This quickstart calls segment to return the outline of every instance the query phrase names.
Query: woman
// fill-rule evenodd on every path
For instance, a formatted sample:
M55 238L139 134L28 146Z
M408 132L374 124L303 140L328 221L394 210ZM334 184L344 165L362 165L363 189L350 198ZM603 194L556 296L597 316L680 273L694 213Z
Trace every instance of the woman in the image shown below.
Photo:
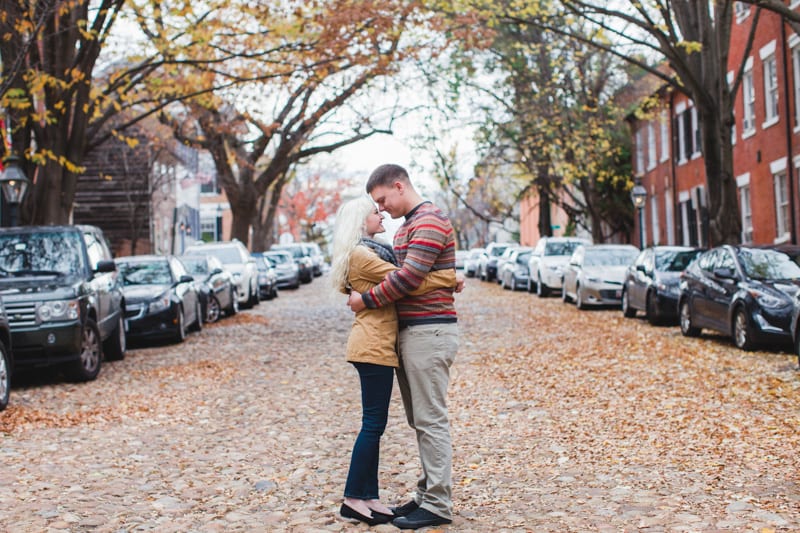
M356 519L372 525L390 522L394 517L390 509L379 501L378 488L378 472L380 439L387 423L389 402L392 390L394 369L400 364L395 348L397 336L397 315L392 305L374 309L367 309L357 314L348 339L346 360L355 366L360 378L362 403L362 426L354 446L340 513L343 517ZM346 294L352 289L362 293L377 285L389 273L398 269L391 247L373 240L374 236L385 231L382 216L371 199L365 196L347 202L338 210L333 239L332 283L335 289ZM430 272L418 290L425 293L434 287L456 287L455 270Z

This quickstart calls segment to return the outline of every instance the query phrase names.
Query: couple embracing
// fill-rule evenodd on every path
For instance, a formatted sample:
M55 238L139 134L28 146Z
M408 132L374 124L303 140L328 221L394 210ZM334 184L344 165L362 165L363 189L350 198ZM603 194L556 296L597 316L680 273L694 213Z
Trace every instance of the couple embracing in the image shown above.
M373 525L391 522L400 529L412 529L452 523L451 478L452 449L446 400L450 369L459 345L453 294L463 288L463 279L456 280L454 231L448 217L429 201L424 201L414 188L404 167L389 164L378 167L370 176L366 188L369 195L352 200L341 207L337 215L333 244L332 281L336 289L349 295L348 305L356 314L347 347L347 359L358 371L361 384L362 426L354 445L340 515ZM395 369L408 422L416 433L422 470L413 499L402 505L390 509L379 500L378 487L379 445L386 425ZM374 240L375 235L384 231L381 211L385 211L393 218L406 217L395 236L393 248Z

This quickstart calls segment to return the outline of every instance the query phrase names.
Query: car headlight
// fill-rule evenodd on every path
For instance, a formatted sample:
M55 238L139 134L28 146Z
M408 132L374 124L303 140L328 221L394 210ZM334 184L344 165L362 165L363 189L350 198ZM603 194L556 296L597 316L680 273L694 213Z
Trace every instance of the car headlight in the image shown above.
M758 304L766 308L780 308L789 305L789 302L786 300L761 291L755 289L751 289L747 292L754 298L755 298Z
M679 286L676 284L671 284L659 283L656 288L661 292L667 294L679 294Z
M171 301L169 294L165 294L150 302L148 309L148 313L156 313L164 310L170 307Z
M42 302L37 310L38 317L41 322L70 320L76 320L79 316L79 305L78 300L56 300Z
M547 269L552 271L555 272L559 272L561 271L561 267L557 265L550 265L546 267Z
M240 273L234 273L233 276L234 280L238 282L242 278L242 274Z

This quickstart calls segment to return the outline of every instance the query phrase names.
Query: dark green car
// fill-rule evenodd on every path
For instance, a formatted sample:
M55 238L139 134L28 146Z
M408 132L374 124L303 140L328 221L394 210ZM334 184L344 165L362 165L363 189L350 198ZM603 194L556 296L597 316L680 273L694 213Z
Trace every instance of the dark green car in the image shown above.
M111 360L124 358L126 348L123 311L124 305L122 288L109 247L101 231L94 226L31 226L0 229L0 291L11 333L11 343L16 367L61 365L70 379L78 381L92 380L97 377L103 358Z

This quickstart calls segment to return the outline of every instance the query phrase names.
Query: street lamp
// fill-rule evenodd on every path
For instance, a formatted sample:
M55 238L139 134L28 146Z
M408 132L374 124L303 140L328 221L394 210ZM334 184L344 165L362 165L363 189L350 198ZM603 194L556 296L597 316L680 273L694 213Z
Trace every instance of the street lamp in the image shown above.
M644 227L643 210L647 196L647 192L645 188L641 183L641 178L637 177L635 180L635 184L630 193L631 199L635 208L637 209L639 221L639 239L640 249L644 249Z
M24 197L30 183L22 168L18 157L11 155L4 162L4 170L0 175L0 185L4 197L9 208L9 222L11 226L17 225L17 210Z

